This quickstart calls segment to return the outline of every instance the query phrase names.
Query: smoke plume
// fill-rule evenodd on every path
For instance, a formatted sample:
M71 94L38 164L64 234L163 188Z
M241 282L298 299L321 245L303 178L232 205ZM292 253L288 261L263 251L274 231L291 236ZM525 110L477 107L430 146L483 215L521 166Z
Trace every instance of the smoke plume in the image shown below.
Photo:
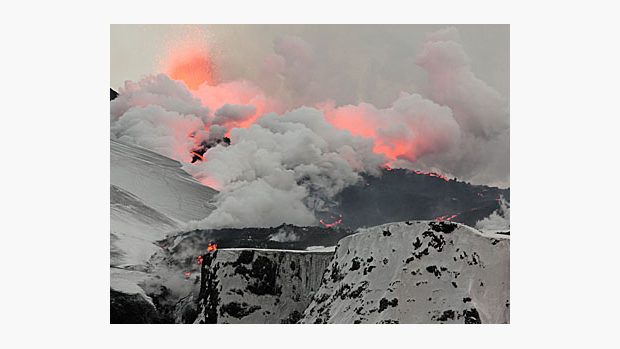
M510 204L503 196L499 200L500 208L487 217L477 222L476 223L475 227L480 230L486 232L503 232L510 231Z
M479 184L509 185L509 114L507 101L496 91L474 75L456 29L447 28L429 35L414 61L427 72L428 85L425 91L403 92L390 106L382 108L366 103L339 106L328 100L320 99L322 82L313 75L318 62L318 55L308 43L296 37L281 37L275 41L273 54L264 58L264 68L257 83L242 79L221 82L213 76L217 70L206 51L182 49L178 58L173 55L168 58L167 73L147 77L137 82L127 82L120 90L120 96L111 102L111 137L147 148L181 162L187 172L203 183L221 191L215 198L216 209L205 219L189 224L195 228L242 227L252 226L267 227L288 223L300 225L318 224L316 213L327 210L330 200L343 189L359 181L361 172L379 176L381 166L428 170ZM200 74L187 76L196 68ZM231 142L221 142L226 136Z

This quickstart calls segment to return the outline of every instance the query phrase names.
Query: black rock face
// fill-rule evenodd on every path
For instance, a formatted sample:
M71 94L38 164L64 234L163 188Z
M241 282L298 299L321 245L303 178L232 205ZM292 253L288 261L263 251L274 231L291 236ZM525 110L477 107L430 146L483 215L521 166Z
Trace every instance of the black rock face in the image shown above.
M216 242L219 248L250 248L273 249L303 250L311 246L335 246L339 240L346 236L353 234L353 230L345 228L327 228L315 226L307 227L301 227L284 224L278 227L266 228L239 228L196 230L184 233L159 242L160 247L167 248L175 247L170 250L174 254L179 254L185 251L206 251L209 242ZM271 238L276 234L284 230L296 238L288 241L278 241ZM175 238L181 241L175 244Z
M110 88L110 101L114 100L119 94L117 92Z
M214 258L217 256L217 250L216 252L207 254L203 256L203 261L201 268L201 285L199 297L199 305L203 305L205 323L210 323L212 324L217 323L218 316L217 309L221 300L219 294L217 275L218 266L211 267Z
M110 324L141 324L160 323L162 322L156 310L148 301L138 294L130 295L110 289Z
M231 303L224 304L220 309L220 312L222 315L227 314L231 316L239 319L244 317L256 311L261 309L261 307L256 305L250 306L246 303L229 302Z
M463 311L464 323L467 324L481 324L481 322L479 314L476 308L472 308Z

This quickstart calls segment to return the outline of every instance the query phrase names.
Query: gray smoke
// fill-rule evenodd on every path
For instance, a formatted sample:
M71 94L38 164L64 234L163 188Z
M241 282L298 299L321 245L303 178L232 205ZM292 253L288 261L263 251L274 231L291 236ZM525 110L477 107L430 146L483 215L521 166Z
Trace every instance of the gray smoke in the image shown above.
M372 141L337 129L326 122L321 112L311 108L301 108L281 115L268 114L260 118L254 125L244 129L236 128L231 131L231 146L218 146L205 153L205 162L185 168L189 173L203 182L211 182L222 190L216 198L217 209L202 221L193 223L191 227L204 228L260 226L267 227L288 223L300 225L312 225L317 223L313 211L323 209L316 206L317 200L308 200L309 197L327 200L346 187L355 183L360 179L359 172L378 174L378 169L384 160L382 156L372 153Z
M387 107L378 107L369 103L339 106L325 98L325 80L321 80L319 58L324 54L300 38L285 36L275 39L273 53L264 58L264 67L256 83L241 78L212 85L204 84L190 92L182 82L174 81L162 74L146 77L138 82L127 82L111 105L111 138L136 144L180 161L186 171L203 183L221 191L215 198L217 209L204 219L190 224L188 228L267 227L288 223L300 225L317 224L315 212L326 210L330 199L346 187L356 183L362 173L378 174L380 166L389 162L391 166L435 171L476 183L509 186L509 110L507 100L473 73L470 58L461 44L456 28L447 28L428 35L417 55L412 54L411 60L427 73L427 89L403 93ZM221 139L225 136L231 137L230 147L222 144L210 148L204 155L205 161L191 164L193 150L204 141ZM296 105L313 105L297 108L290 108Z

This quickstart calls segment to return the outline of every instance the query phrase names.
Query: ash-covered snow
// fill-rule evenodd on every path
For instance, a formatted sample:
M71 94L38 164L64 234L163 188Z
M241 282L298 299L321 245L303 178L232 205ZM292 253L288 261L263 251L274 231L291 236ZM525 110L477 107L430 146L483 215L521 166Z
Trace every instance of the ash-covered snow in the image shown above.
M419 221L394 223L359 230L359 233L343 238L338 244L334 257L326 271L320 288L313 297L313 301L305 311L300 323L509 323L509 238L499 234L484 234L470 227L450 222Z

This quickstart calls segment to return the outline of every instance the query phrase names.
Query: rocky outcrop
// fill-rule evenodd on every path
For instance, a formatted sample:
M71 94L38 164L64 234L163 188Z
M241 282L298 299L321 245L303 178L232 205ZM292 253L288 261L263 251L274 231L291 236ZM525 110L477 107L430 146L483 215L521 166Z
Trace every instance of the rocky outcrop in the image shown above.
M132 324L157 323L161 322L160 317L152 303L151 303L140 294L128 294L110 289L110 323L115 324Z
M220 249L203 256L200 293L198 299L198 316L195 323L295 323L299 321L321 283L323 273L332 258L333 252L310 252L285 250L237 249Z
M509 236L496 234L484 235L475 229L459 224L448 222L423 221L392 223L366 229L360 229L359 233L344 238L339 242L334 256L325 272L321 286L303 315L302 323L509 323Z

